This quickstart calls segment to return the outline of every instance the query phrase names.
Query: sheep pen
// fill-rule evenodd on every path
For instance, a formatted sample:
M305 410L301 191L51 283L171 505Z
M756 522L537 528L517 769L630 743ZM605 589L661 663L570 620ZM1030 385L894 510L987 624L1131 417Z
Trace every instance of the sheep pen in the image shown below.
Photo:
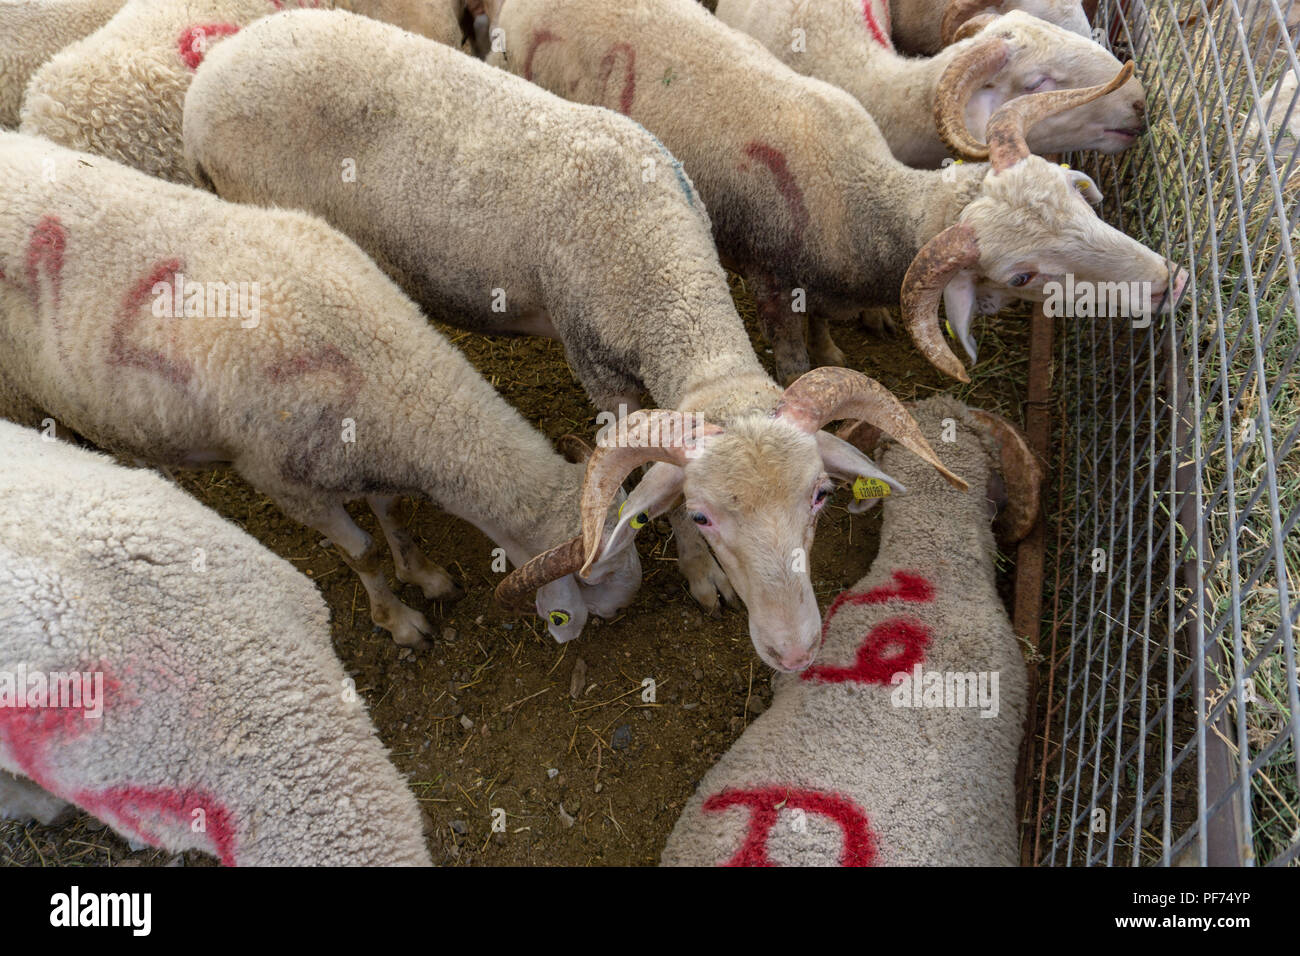
M838 325L835 335L851 366L886 383L905 402L944 392L1017 422L1049 422L1041 615L1033 615L1027 650L1032 696L1022 799L1021 862L1031 865L1233 863L1294 865L1300 856L1295 594L1300 515L1300 407L1295 390L1300 292L1295 265L1297 99L1286 77L1298 68L1293 38L1297 2L1240 0L1103 0L1092 22L1120 60L1133 56L1148 94L1150 133L1123 158L1065 157L1092 175L1106 195L1101 216L1195 273L1177 316L1138 330L1126 322L1054 319L1055 349L1031 360L1029 314L1008 312L985 324L982 367L971 385L954 388L905 342ZM436 864L654 864L696 785L771 701L770 673L754 659L741 615L703 616L674 571L666 521L645 529L638 543L646 578L639 598L621 617L593 628L579 642L557 647L539 622L514 620L493 608L488 576L462 573L491 546L477 532L424 504L403 514L416 541L469 585L469 594L439 619L434 651L412 655L369 627L363 594L331 551L227 470L177 477L184 488L315 580L332 613L333 642L398 768L435 824L429 849ZM503 395L549 438L594 432L594 416L557 343L535 339L487 339L441 328ZM0 823L0 865L166 863L164 851L135 851L86 815L54 825ZM811 572L821 606L866 574L877 549L880 514L850 515L840 492L821 519ZM751 295L733 274L733 291L752 339L761 343ZM1018 556L998 553L999 593L1011 605ZM1052 374L1051 392L1030 392L1031 366ZM491 808L506 810L506 832L492 832ZM369 533L379 531L368 515L352 512Z

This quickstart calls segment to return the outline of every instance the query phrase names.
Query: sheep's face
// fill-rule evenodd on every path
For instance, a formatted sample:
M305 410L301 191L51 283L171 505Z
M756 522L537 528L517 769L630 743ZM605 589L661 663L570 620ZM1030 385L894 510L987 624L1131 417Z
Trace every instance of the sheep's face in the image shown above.
M1092 296L1091 316L1147 318L1178 299L1187 276L1175 265L1100 219L1089 204L1101 201L1101 194L1088 176L1030 155L1006 170L986 174L979 197L964 209L959 220L975 229L979 248L978 273L959 273L945 288L944 301L948 321L974 361L975 350L969 327L972 314L993 314L1013 299L1044 302L1052 314L1083 316L1082 297ZM1064 300L1073 296L1079 306Z
M792 673L811 665L820 643L820 615L811 583L809 561L817 517L833 490L832 476L826 472L817 438L779 420L754 414L729 423L725 433L709 443L703 454L685 467L682 488L686 513L700 530L748 611L750 637L761 659L775 669Z
M1079 0L1006 0L998 7L1004 12L1021 11L1026 14L1060 27L1069 32L1084 37L1091 37L1091 26Z
M978 139L985 140L987 122L996 110L1009 100L1022 95L1055 89L1088 87L1106 84L1121 69L1121 63L1098 43L1025 13L1015 12L994 20L972 43L993 35L1005 39L1011 52L1004 67L992 78L991 82L972 96L965 111L966 126ZM1120 88L1092 102L1040 120L1027 133L1029 149L1038 154L1093 149L1112 154L1132 146L1145 129L1145 93L1140 83L1134 76Z

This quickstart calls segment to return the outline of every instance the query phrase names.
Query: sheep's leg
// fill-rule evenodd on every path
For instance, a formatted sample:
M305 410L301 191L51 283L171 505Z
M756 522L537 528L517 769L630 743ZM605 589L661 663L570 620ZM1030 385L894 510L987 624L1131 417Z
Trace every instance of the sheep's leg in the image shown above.
M718 616L723 603L736 604L736 595L724 571L718 564L698 528L688 515L684 506L678 506L668 516L674 533L680 570L687 579L692 596L711 616Z
M397 521L395 514L398 498L394 496L368 496L367 501L378 520L393 556L396 574L399 581L419 586L427 600L452 600L463 596L463 592L452 580L445 570L429 560L416 544L408 530Z
M433 630L424 615L404 605L392 592L380 567L381 547L363 530L354 523L340 503L301 520L328 538L360 579L367 593L373 623L390 631L397 645L423 649L432 645L428 639Z
M808 347L812 363L815 367L834 366L845 366L847 361L846 356L833 340L830 329L829 319L825 314L815 313L808 316Z
M860 313L860 321L869 331L876 334L895 333L897 328L889 309L883 306L869 306Z
M804 340L804 313L794 311L791 290L783 290L773 283L766 281L756 281L753 285L755 289L759 321L764 335L772 346L778 379L787 385L809 370L809 359Z
M13 775L0 768L0 818L22 821L34 820L46 825L58 822L70 808L71 804L55 796L27 778Z

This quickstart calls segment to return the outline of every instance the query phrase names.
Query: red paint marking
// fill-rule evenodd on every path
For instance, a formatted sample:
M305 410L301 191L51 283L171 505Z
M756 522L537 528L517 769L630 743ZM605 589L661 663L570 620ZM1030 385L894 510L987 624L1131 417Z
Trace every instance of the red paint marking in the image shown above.
M745 148L745 153L749 158L762 163L770 170L775 179L778 190L788 205L792 225L791 252L799 246L810 219L802 192L789 169L784 153L760 141L751 141Z
M625 55L624 82L619 101L619 112L629 116L635 96L635 67L636 53L630 43L620 42L613 45L601 61L599 79L603 99L606 86L620 53Z
M57 326L57 313L61 304L61 286L66 244L66 232L57 216L47 215L40 219L30 236L26 260L26 275L33 304L37 305L40 273L43 268L49 278L52 289L53 308Z
M150 845L163 846L167 842L159 833L167 828L178 828L193 834L194 810L202 810L203 829L197 832L210 842L213 854L226 866L237 866L235 828L231 812L211 794L203 790L133 785L121 785L98 791L82 789L71 796L71 801L100 819L113 825L115 829L133 834Z
M844 605L881 605L892 599L896 599L908 603L928 603L934 600L934 589L928 580L917 572L901 570L893 573L891 582L860 593L846 591L837 596L824 616L823 625L823 637L831 620Z
M801 679L806 681L813 680L823 683L839 683L850 682L889 685L894 674L909 671L923 659L930 640L929 630L919 620L906 618L892 618L871 628L856 654L855 663L848 668L829 665L815 665L802 672Z
M768 839L777 822L780 809L801 810L827 817L839 825L843 840L839 863L845 867L861 867L874 865L876 853L876 839L865 812L852 801L835 793L770 786L746 790L726 789L708 798L702 806L705 812L719 812L737 806L748 807L751 812L744 841L735 855L723 865L730 867L748 866L769 867L778 865L768 855Z
M524 65L524 79L531 81L533 77L532 67L534 57L539 47L547 43L561 41L560 37L548 30L544 29L533 32L526 53Z
M883 32L876 20L873 8L873 0L863 0L863 12L866 25L876 42L886 49L894 49L888 36L889 28L889 17L888 0L883 0L886 23L886 28Z
M815 665L802 672L801 679L828 683L855 682L888 685L894 673L907 671L923 659L931 636L924 624L913 618L893 617L872 627L856 653L855 662L851 667ZM823 618L822 639L824 643L831 621L843 606L880 605L892 600L921 604L933 602L935 593L933 585L918 572L899 570L894 572L890 582L860 593L842 592L834 601Z
M194 372L190 363L182 359L173 361L159 352L142 349L128 342L127 336L137 324L140 310L150 299L155 285L161 283L172 284L183 267L179 259L158 262L125 297L110 333L110 361L116 365L137 367L157 374L179 387L185 386Z
M266 372L271 383L280 384L291 378L319 371L331 371L340 375L346 381L349 395L354 395L361 384L361 376L355 362L334 346L326 345L313 352L302 352L267 368Z
M240 26L230 23L216 23L212 24L198 24L187 27L182 31L178 40L178 52L188 68L192 71L196 70L201 63L209 46L209 39L230 35L239 31Z
M180 825L190 833L194 809L204 810L205 836L211 841L213 852L227 865L235 865L235 827L232 813L206 790L124 784L97 791L70 787L58 778L50 753L101 727L110 712L117 713L138 704L124 693L122 682L102 663L71 668L74 672L103 674L103 716L95 720L86 717L83 709L49 707L0 707L0 740L19 772L58 798L72 802L124 832L153 845L162 845L156 825Z

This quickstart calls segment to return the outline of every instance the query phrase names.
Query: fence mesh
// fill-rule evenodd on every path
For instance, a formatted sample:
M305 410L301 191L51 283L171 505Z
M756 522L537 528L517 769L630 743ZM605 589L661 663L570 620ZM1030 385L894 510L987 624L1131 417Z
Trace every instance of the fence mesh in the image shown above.
M1060 319L1055 389L1059 400L1050 548L1056 553L1046 576L1043 695L1046 720L1037 742L1027 833L1033 860L1043 865L1297 864L1300 860L1300 736L1295 635L1300 544L1300 399L1296 379L1300 295L1295 260L1300 122L1296 46L1299 0L1103 0L1094 19L1096 38L1136 63L1148 93L1149 135L1119 157L1079 157L1106 195L1102 215L1190 273L1181 307L1144 328L1132 319Z

